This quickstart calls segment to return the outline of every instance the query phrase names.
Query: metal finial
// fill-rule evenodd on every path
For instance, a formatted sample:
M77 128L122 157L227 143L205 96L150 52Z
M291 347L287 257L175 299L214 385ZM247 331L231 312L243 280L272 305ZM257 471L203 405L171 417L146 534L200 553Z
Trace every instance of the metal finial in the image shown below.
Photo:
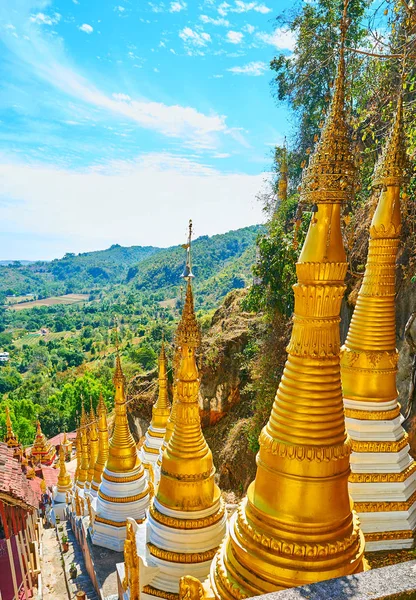
M184 270L182 274L182 278L187 279L195 277L192 272L191 253L192 231L192 220L189 220L189 228L188 239L187 243L181 246L187 251L186 258L186 264Z

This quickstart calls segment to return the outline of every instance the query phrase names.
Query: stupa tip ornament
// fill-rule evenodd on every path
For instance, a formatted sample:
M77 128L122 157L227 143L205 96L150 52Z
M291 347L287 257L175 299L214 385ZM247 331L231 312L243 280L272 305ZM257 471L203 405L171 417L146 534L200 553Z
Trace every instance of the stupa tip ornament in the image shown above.
M126 517L133 517L139 524L145 520L150 498L150 488L129 427L127 415L127 403L125 385L125 379L122 369L119 353L117 348L114 382L115 387L114 404L115 416L113 433L108 449L108 453L98 490L97 498L93 500L95 515L92 531L92 540L94 544L118 551L123 549L126 532ZM105 451L104 421L105 413L99 406L101 438L101 461Z
M362 524L367 550L382 550L413 547L416 527L416 464L410 455L407 435L403 429L396 383L398 355L396 347L395 294L396 259L400 238L401 219L400 208L400 187L405 175L407 160L403 124L403 102L401 92L398 99L396 117L389 137L374 173L374 185L379 188L379 200L371 223L368 256L364 275L345 344L341 351L342 378L347 429L352 440L350 491Z
M239 508L230 519L229 531L211 566L209 582L214 596L222 600L236 600L363 571L364 539L348 493L349 459L352 447L345 428L340 375L340 349L339 314L345 287L344 282L347 266L341 233L340 204L351 199L353 191L353 166L350 135L345 121L344 100L345 63L342 43L334 93L330 111L303 183L312 186L307 191L315 208L303 248L296 268L298 283L294 285L295 303L292 335L287 349L288 357L268 422L261 432L256 476ZM183 581L181 596L204 593L197 585L196 593Z
M281 158L280 171L280 175L278 185L278 201L284 201L287 199L288 177L288 159L287 152L286 139L285 137L284 144Z
M96 419L96 416L93 408L92 397L90 399L90 408L88 429L89 437L89 462L87 478L86 483L86 489L91 490L91 485L93 480L95 467L99 451L99 442Z

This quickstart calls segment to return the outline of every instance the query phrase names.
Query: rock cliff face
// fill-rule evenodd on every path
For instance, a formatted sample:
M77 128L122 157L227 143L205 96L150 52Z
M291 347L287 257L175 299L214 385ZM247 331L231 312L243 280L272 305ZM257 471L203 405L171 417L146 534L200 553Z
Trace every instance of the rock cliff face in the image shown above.
M223 418L230 410L234 406L240 402L241 396L241 391L247 383L247 375L242 366L244 358L243 351L248 341L250 324L256 319L255 315L241 311L241 301L245 295L246 290L235 290L228 295L223 303L213 316L211 326L203 339L201 350L201 362L200 373L201 381L199 402L200 402L202 425L205 427L213 425Z

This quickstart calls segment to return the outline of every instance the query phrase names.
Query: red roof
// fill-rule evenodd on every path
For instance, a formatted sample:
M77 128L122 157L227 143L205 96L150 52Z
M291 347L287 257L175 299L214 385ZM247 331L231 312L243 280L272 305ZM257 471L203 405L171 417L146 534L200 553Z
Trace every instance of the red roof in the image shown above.
M47 486L48 487L52 487L56 485L58 480L59 474L59 469L55 469L55 468L43 465L42 466L42 471L43 479L44 479Z
M57 446L61 445L62 442L65 434L64 433L60 433L47 441L52 445ZM76 439L76 432L74 431L75 432L70 432L66 434L67 438L68 441L72 441Z
M17 459L13 458L14 450L10 448L4 443L0 441L0 493L10 497L10 499L20 500L33 507L38 507L40 498L32 488L27 480L25 475L22 471L21 465Z

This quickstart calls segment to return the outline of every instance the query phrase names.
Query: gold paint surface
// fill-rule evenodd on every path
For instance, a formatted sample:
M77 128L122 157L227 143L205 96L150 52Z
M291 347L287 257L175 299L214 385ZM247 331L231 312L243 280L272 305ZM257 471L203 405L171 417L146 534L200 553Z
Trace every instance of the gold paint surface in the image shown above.
M109 450L109 441L107 417L107 409L101 392L99 399L99 402L97 408L97 417L98 425L97 429L98 437L98 454L94 466L94 472L91 487L97 491L101 482L104 469L108 458ZM109 476L106 477L111 481Z
M349 460L351 445L345 427L340 371L339 313L345 288L344 280L347 269L346 257L342 242L340 218L341 201L351 201L354 184L354 164L344 108L344 58L342 49L334 94L329 115L303 181L303 197L309 199L316 206L296 269L298 282L294 287L295 305L292 336L287 349L288 357L268 422L261 433L256 476L238 510L231 519L228 533L212 564L210 582L215 598L222 600L235 600L360 572L363 568L364 539L348 493Z

